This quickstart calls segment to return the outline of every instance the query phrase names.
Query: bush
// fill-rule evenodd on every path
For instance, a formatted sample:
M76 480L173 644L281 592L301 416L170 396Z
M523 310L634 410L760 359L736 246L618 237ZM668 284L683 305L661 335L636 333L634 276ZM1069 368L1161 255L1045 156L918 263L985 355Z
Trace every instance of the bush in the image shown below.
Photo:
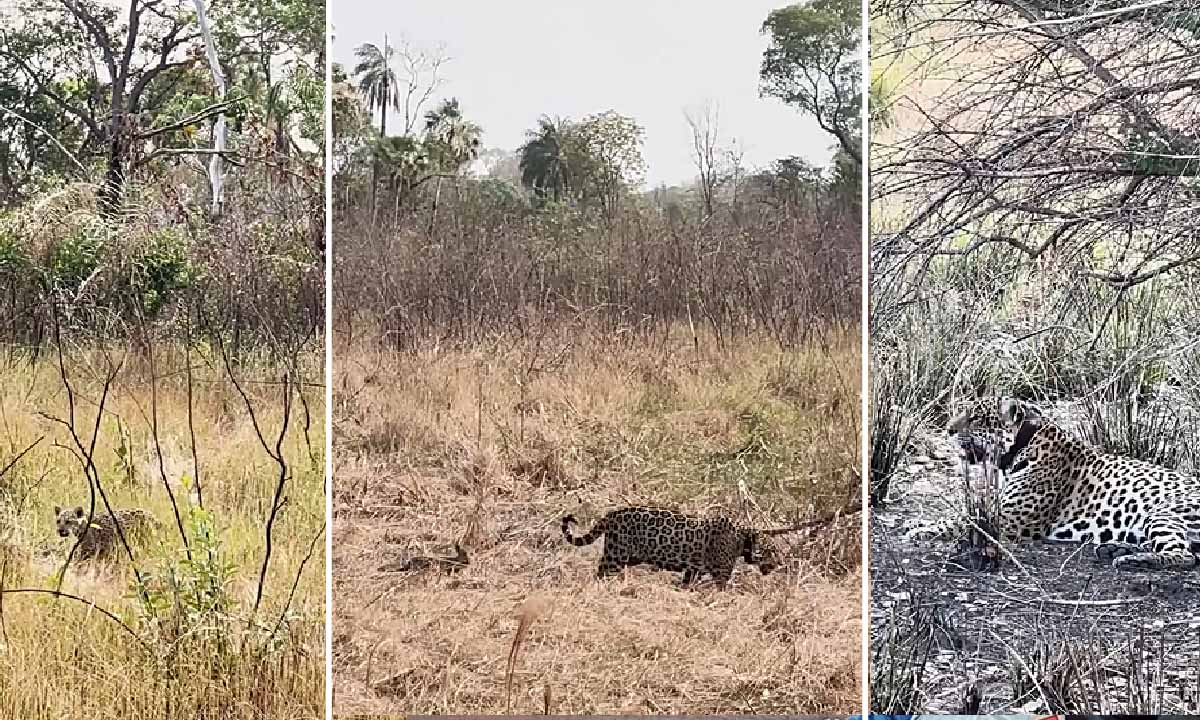
M186 237L173 228L164 228L151 233L129 261L128 288L130 295L137 300L137 310L148 318L155 318L176 293L191 286L196 272L189 257L189 249Z
M156 568L142 575L140 583L135 580L130 591L131 599L140 602L142 623L155 634L161 646L171 646L181 639L201 635L227 640L229 613L234 604L228 589L237 571L236 565L226 560L215 518L211 512L198 506L190 505L182 509L183 528L188 538L189 548L179 547L161 557ZM175 528L171 527L166 531L178 540Z
M71 293L79 293L86 281L93 277L101 268L105 250L112 237L112 232L104 222L96 218L91 221L74 228L72 232L50 249L44 272L49 290Z

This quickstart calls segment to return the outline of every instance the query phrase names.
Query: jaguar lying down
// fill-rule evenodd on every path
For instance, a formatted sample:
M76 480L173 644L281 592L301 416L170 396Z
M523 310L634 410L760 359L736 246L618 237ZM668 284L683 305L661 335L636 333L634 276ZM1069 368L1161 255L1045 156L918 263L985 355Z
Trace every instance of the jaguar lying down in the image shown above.
M1147 462L1102 452L1077 439L1047 419L1033 406L1012 398L973 400L947 427L968 463L978 464L997 457L996 466L1005 473L1000 494L1000 532L1007 540L1040 539L1094 543L1097 558L1124 569L1194 569L1200 554L1200 479ZM963 534L967 527L965 518L914 529L907 536L921 538Z

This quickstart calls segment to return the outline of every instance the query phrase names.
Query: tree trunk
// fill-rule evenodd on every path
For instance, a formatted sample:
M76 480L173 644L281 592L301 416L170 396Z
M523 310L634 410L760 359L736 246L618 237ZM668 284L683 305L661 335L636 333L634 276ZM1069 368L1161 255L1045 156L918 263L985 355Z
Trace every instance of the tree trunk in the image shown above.
M209 161L208 178L210 183L211 197L210 216L215 219L220 215L223 199L223 178L224 170L222 153L226 150L227 138L227 128L225 115L222 111L217 117L213 132L213 154ZM203 0L193 0L196 9L198 22L205 42L205 49L219 100L223 102L226 98L226 87L224 75L218 59Z
M123 114L115 114L110 123L109 130L110 134L104 178L99 193L99 209L102 216L112 217L118 214L121 207L123 188L126 176L126 123Z
M386 128L387 108L390 100L389 67L388 41L385 33L385 40L383 50L383 57L384 65L380 138L381 142L386 139ZM374 222L376 210L377 188L378 173L380 165L378 157L378 149L373 155L370 198L370 207L372 222Z
M435 229L443 178L440 175L436 180L434 197L431 211L429 227L429 233L432 237Z

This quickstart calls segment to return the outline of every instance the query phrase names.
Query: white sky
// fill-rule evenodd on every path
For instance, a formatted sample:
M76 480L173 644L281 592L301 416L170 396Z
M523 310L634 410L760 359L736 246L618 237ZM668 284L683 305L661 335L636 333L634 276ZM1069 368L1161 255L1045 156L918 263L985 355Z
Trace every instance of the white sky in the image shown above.
M483 146L515 150L541 114L577 118L611 109L634 118L644 127L648 185L689 181L696 175L690 156L691 135L683 116L684 109L710 101L719 105L722 140L737 139L745 151L746 164L755 168L785 155L800 155L819 165L827 163L834 139L822 132L811 118L775 100L758 98L758 71L766 39L758 30L771 9L789 4L787 0L736 0L683 3L669 0L613 0L603 3L538 0L414 2L410 0L335 0L329 4L335 42L330 55L350 71L355 63L352 49L366 41L382 46L384 33L423 48L443 47L450 58L439 97L458 96L466 116L484 128Z

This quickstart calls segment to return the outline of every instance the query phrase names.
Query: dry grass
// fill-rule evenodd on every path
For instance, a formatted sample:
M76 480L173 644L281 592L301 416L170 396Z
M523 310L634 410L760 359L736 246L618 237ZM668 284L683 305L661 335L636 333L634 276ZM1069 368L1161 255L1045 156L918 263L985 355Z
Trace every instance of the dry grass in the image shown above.
M219 544L197 553L198 564L211 548L229 573L223 609L189 615L165 593L156 594L157 610L149 612L140 598L127 556L113 566L73 560L60 589L84 601L25 591L52 589L72 542L55 535L53 505L89 505L88 485L68 432L51 417L67 418L67 400L55 361L49 358L0 366L0 468L39 438L38 444L0 479L0 544L4 593L0 629L0 717L179 718L319 718L324 700L322 633L324 564L322 548L324 453L323 393L316 387L306 389L311 422L305 442L303 408L293 407L292 428L282 448L291 470L285 506L276 524L274 549L262 605L253 623L248 622L264 548L264 525L278 470L259 444L243 402L214 359L195 355L194 425L203 495ZM94 423L99 429L93 460L113 506L150 509L163 526L153 542L133 546L137 566L144 575L171 567L180 583L204 581L207 569L188 570L163 475L184 509L195 506L195 484L183 355L160 352L157 403L162 462L153 440L149 369L144 360L130 356L116 378L98 425L95 419L106 364L98 352L77 351L67 361L77 396L78 430L87 445ZM265 434L274 437L281 418L278 386L247 385ZM241 376L252 381L278 377L277 370L245 368ZM315 538L315 552L305 565L286 615L288 595ZM319 364L311 358L305 374L319 378Z
M572 511L585 525L613 506L629 503L670 505L701 513L720 509L767 528L858 505L858 333L854 329L820 335L828 342L795 352L748 340L726 354L681 332L651 341L545 331L523 341L498 339L488 347L395 354L360 345L338 349L335 369L334 702L338 713L851 713L860 698L859 532L857 516L824 533L787 538L787 568L767 577L741 565L729 590L679 588L678 575L635 569L617 579L594 580L599 545L578 549L562 541L559 518ZM380 572L379 567L400 557L452 555L455 541L465 548L471 562L457 573L434 568L412 573Z

